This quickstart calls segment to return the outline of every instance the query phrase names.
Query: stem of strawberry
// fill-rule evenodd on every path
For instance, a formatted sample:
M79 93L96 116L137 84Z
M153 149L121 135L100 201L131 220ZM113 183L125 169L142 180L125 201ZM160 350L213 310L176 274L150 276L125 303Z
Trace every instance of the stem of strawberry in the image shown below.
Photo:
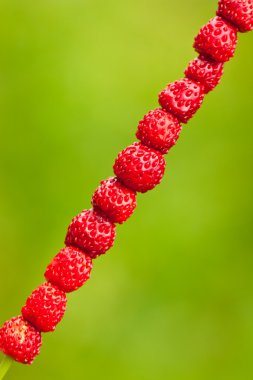
M13 361L10 357L5 355L0 365L0 380L2 380L8 371Z

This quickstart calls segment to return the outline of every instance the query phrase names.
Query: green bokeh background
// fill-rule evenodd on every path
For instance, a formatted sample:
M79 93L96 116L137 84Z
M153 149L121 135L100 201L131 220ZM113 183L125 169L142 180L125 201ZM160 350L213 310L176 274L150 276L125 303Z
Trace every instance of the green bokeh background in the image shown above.
M118 235L113 249L95 262L92 278L82 289L70 295L66 315L54 334L45 335L40 355L31 367L14 364L6 379L14 379L165 380L253 380L253 300L252 169L253 163L252 142L253 34L240 35L235 58L226 65L222 84L207 97L200 111L184 130L176 147L167 155L167 170L163 183L153 191L138 197L138 207L133 217L124 225L118 227ZM64 235L72 216L89 207L92 193L102 179L112 175L112 164L118 152L133 141L137 123L147 111L157 106L157 94L168 83L181 77L189 60L196 57L191 44L198 30L215 12L216 0L147 1L139 0L118 1L52 0L36 1L0 0L0 43L1 49L0 72L1 179L0 200L1 255L0 323L17 314L30 292L43 281L43 271L49 261L63 245Z

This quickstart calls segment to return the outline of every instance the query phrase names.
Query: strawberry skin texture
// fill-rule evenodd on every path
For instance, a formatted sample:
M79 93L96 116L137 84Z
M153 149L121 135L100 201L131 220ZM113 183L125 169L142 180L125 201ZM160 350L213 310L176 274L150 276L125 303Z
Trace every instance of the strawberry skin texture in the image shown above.
M145 146L143 144L136 142L119 153L114 165L114 173L125 185L134 191L144 193L152 189L161 182L165 169L165 161L162 154L155 150Z
M199 33L195 38L194 47L197 52L210 58L218 62L225 62L234 56L235 49L237 44L237 29L221 17L217 16L212 19L204 26L201 29Z
M56 286L61 290L66 293L74 291L81 287L90 277L90 273L93 267L92 263L92 259L86 254L77 248L73 247L65 247L56 255L48 266L45 273L45 278L52 284Z
M183 123L187 123L191 117L195 114L200 107L203 101L204 97L204 87L199 83L187 78L184 78L169 84L159 95L159 102L162 107L168 112L170 112L176 117Z
M158 150L165 155L176 143L179 137L181 130L181 126L177 118L170 113L166 112L166 110L159 108L151 111L145 115L143 119L139 123L138 128L136 133L136 137L140 140L142 144L154 149Z
M24 319L31 323L37 330L43 332L47 332L54 331L56 326L61 320L65 312L67 299L65 293L53 285L49 283L44 283L36 289L35 289L27 300L25 305L22 309L22 314Z
M65 243L67 246L71 246L76 247L80 249L86 253L93 259L102 254L112 247L115 239L115 231L116 227L110 220L103 215L96 211L92 209L88 210L85 210L81 213L72 219L72 221L68 228L67 237L66 235Z
M121 224L127 220L131 216L134 211L136 207L136 192L128 188L114 176L109 179L102 181L100 186L96 190L92 198L92 202L94 209L97 209L103 212L113 223L117 223Z
M186 77L200 83L204 86L204 90L205 94L206 94L212 90L218 85L223 74L224 63L216 62L203 56L199 56L199 57L190 62L185 72Z
M218 7L217 15L222 17L238 28L240 32L244 33L253 30L253 0L220 0Z
M0 350L5 354L13 358L14 360L24 364L31 364L36 356L40 353L40 349L42 342L41 334L21 316L17 316L5 322L3 326L0 330Z

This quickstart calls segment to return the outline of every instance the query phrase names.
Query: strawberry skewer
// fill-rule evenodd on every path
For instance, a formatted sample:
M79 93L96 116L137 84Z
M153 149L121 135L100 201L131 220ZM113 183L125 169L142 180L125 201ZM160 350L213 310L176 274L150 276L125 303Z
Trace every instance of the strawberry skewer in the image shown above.
M206 94L215 88L220 81L223 71L224 63L233 57L237 42L237 32L247 32L253 30L253 0L219 0L217 15L202 27L194 42L194 47L200 56L188 64L184 78L169 84L159 95L159 102L162 108L158 108L146 114L139 124L136 136L140 141L134 143L119 153L113 168L116 177L112 177L102 182L93 195L92 200L93 209L83 211L73 219L68 229L65 241L66 246L56 255L48 266L45 273L46 282L33 291L22 309L22 315L15 317L4 323L0 331L0 350L7 356L0 367L0 380L4 377L10 363L8 357L24 364L31 364L39 352L42 341L40 333L53 331L61 320L65 312L67 299L65 294L76 290L89 279L92 268L92 261L112 247L115 237L116 223L123 224L133 213L136 206L136 192L144 193L152 189L161 182L165 169L164 155L174 146L178 139L182 128L181 123L186 124L200 107Z

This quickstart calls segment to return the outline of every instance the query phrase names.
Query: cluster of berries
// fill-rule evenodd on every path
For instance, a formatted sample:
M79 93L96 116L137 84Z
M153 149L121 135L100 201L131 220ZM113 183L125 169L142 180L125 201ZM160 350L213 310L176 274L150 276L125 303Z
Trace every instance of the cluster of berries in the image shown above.
M136 206L136 192L144 193L154 188L162 179L165 169L165 163L164 156L175 144L181 132L181 123L187 123L200 107L205 95L216 87L223 73L224 63L233 57L237 42L237 31L245 32L253 30L253 0L219 0L217 15L202 27L194 42L194 48L200 55L191 62L185 71L185 77L168 85L159 95L160 108L150 111L139 123L136 137L141 142L135 142L119 153L114 165L115 176L101 182L92 197L92 209L83 211L73 219L68 229L64 248L57 254L47 268L45 274L46 281L31 293L22 310L22 315L11 319L4 324L0 331L0 350L5 354L22 363L31 364L35 357L39 352L42 341L41 332L53 331L62 318L66 308L66 293L74 291L83 285L89 278L92 267L92 260L104 253L114 244L116 224L125 222L132 214Z

